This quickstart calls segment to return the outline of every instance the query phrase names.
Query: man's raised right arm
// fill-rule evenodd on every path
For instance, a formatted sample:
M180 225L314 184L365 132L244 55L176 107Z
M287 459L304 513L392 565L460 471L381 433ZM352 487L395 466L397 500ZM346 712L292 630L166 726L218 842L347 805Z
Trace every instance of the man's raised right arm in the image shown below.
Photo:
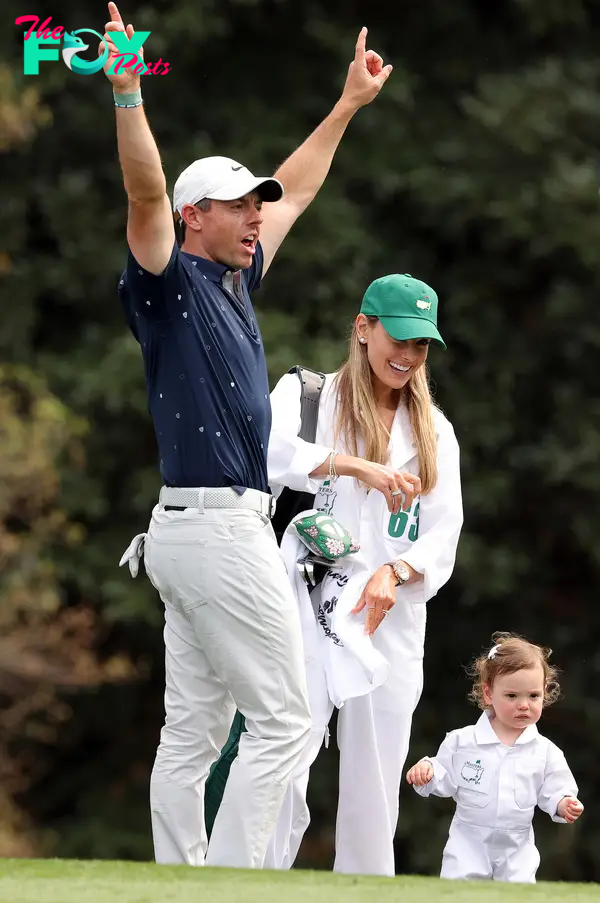
M159 275L166 269L172 253L175 240L174 223L170 202L166 192L166 182L157 146L146 118L143 105L129 108L116 107L117 135L118 150L128 202L127 238L130 249L137 262L148 272ZM131 68L120 66L118 72L111 72L119 51L110 38L111 31L125 31L130 39L134 28L130 25L125 29L121 16L115 3L107 4L111 20L106 26L104 40L111 51L104 69L116 95L123 97L137 93L140 88L140 76L135 74Z

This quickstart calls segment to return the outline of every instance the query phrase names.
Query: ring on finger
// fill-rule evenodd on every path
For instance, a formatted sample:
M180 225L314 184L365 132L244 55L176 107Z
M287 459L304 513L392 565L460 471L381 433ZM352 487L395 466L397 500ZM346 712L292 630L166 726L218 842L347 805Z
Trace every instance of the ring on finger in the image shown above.
M391 496L394 497L399 495L403 495L402 490L398 489L397 490L393 490L391 493Z
M388 615L390 611L389 609L382 609L382 615Z

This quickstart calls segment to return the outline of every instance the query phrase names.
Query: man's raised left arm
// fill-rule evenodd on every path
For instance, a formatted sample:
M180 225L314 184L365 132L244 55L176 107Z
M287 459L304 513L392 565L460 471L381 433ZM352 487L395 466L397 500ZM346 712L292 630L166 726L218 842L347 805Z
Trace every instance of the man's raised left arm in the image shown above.
M366 50L367 29L363 27L358 37L355 50L355 56L350 66L342 94L332 111L306 140L282 165L275 174L285 187L285 196L280 202L263 206L263 224L261 230L261 242L264 254L263 276L270 265L276 252L297 218L312 201L321 187L328 173L336 150L348 124L359 108L373 101L392 71L392 65L384 66L381 56L371 50Z

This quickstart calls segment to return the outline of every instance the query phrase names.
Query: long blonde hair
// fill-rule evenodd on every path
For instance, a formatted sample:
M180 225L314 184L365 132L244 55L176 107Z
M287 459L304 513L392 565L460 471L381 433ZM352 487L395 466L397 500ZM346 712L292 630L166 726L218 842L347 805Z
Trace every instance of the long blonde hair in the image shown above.
M378 416L373 381L373 374L368 360L366 347L360 343L355 324L353 325L349 343L349 356L336 375L337 413L335 428L335 442L341 439L350 454L359 456L359 440L364 442L363 458L381 464L388 464L390 435ZM433 420L432 410L435 405L431 395L427 371L425 363L412 376L403 391L400 403L406 404L417 453L423 494L430 492L436 485L438 473L437 466L437 442Z

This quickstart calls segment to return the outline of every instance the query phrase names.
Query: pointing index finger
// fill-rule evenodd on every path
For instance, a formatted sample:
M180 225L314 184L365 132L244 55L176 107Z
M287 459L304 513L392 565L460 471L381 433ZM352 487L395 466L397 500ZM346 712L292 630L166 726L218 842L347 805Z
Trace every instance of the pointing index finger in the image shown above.
M111 19L111 21L121 23L119 24L123 25L123 21L115 2L108 2L108 9Z
M362 27L357 39L355 51L355 61L359 63L364 63L365 57L366 38L368 30L366 27Z

